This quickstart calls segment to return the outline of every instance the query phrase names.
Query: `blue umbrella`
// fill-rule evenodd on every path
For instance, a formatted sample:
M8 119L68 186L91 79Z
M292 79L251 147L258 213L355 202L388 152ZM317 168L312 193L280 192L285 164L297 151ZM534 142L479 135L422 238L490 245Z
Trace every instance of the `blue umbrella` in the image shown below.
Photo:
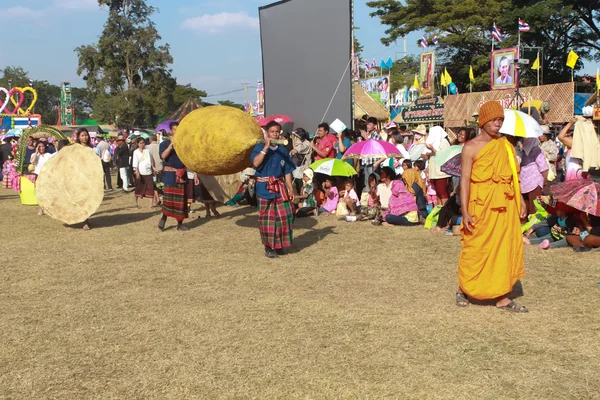
M19 128L17 128L9 130L5 136L8 137L21 137L23 132L23 129Z

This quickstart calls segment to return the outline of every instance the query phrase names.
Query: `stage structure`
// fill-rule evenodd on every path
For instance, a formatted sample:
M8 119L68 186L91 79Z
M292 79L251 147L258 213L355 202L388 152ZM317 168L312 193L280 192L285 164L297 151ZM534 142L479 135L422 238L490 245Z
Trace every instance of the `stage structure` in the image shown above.
M331 122L338 118L350 127L353 123L352 57L353 19L353 8L352 0L284 0L259 8L265 105L265 115L287 115L293 118L296 127L302 127L310 132L316 131L317 125L323 121Z

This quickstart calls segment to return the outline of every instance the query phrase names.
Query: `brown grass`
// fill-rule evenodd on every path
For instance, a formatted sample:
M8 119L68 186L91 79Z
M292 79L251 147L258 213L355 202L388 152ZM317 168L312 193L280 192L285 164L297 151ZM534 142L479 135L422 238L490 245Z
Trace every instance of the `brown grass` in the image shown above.
M531 312L520 316L481 305L460 309L454 305L457 260L460 244L456 237L433 236L422 228L386 228L364 223L343 223L330 216L297 221L293 253L274 261L265 259L259 240L256 217L249 208L220 208L225 216L219 220L191 220L192 230L186 233L157 230L158 214L154 211L133 209L133 195L108 195L99 213L92 218L92 231L66 227L46 216L40 218L35 207L22 206L14 192L0 188L0 216L3 245L0 281L0 398L20 399L207 398L306 399L310 398L411 399L591 399L600 397L599 282L600 253L574 254L570 249L542 252L527 247L523 302Z

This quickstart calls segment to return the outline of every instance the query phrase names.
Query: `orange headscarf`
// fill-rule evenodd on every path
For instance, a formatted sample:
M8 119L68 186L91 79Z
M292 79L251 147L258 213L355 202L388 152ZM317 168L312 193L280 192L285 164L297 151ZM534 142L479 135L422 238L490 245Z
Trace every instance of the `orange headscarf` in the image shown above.
M414 183L417 183L419 187L423 190L423 194L426 194L426 187L423 181L419 172L416 169L412 168L403 171L402 178L405 183L408 190L411 194L415 195L413 187L412 187Z

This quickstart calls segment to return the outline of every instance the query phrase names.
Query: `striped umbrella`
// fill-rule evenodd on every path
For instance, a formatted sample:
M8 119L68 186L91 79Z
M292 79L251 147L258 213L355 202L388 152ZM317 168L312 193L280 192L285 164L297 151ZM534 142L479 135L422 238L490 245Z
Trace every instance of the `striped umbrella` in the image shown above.
M500 129L500 133L521 138L536 138L542 135L543 133L542 129L537 121L532 117L522 112L510 109L504 109L504 123Z

